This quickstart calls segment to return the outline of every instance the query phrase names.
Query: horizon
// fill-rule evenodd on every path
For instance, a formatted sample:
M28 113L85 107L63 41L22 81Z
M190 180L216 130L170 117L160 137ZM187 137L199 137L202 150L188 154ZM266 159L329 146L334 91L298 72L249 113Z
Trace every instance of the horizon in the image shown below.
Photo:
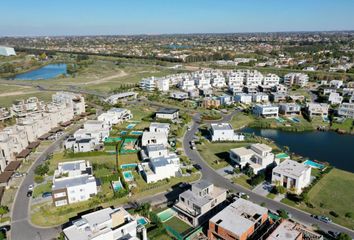
M301 0L295 2L271 0L266 1L258 0L247 1L237 0L231 2L226 0L217 1L209 0L195 0L191 2L185 0L165 2L161 0L154 0L146 2L137 0L126 2L121 1L103 0L98 3L92 0L79 0L72 2L65 0L58 2L51 2L50 6L45 0L39 0L33 3L23 0L15 0L2 4L2 13L0 17L0 37L30 37L53 36L74 36L161 35L188 34L215 34L293 32L311 32L354 31L354 1L340 0L336 1L326 0L315 0L311 1Z

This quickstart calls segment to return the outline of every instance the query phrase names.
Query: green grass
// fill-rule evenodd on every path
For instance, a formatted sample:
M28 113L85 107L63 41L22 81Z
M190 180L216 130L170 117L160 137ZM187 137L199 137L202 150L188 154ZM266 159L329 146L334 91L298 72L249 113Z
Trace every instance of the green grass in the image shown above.
M343 131L347 133L350 133L354 131L354 120L349 118L347 119L342 123L333 123L331 127L332 130L339 130Z
M254 117L253 116L249 114L250 115L243 113L238 113L232 118L231 122L230 122L234 129L238 129L248 125L255 121Z
M289 200L285 199L282 202L299 208L312 214L320 215L324 215L330 217L334 222L349 228L352 229L354 228L354 219L345 217L345 214L349 212L354 213L354 191L350 190L354 187L354 174L352 173L337 169L333 169L333 170L323 177L308 193L309 201L313 206L315 208L310 208L303 203L297 205ZM336 212L340 217L334 217L329 214L330 210Z
M215 169L219 169L225 167L229 165L228 160L229 162L229 150L233 148L244 147L250 145L250 143L241 142L239 143L211 143L207 142L201 145L197 144L197 148L199 152L203 158L211 167Z
M14 101L20 99L26 99L30 97L38 97L39 99L44 101L47 102L51 101L51 97L53 93L54 92L35 92L37 93L33 93L17 95L6 96L0 97L1 106L6 107L7 107L11 106Z
M276 195L272 193L268 193L270 194L267 194L267 198L272 199L273 199L277 196Z
M182 234L192 228L190 225L176 217L172 217L172 218L164 223L164 225L166 225L172 228L182 235L184 235Z
M43 184L41 184L39 185L34 188L33 195L34 198L41 196L44 192L51 192L52 190L52 183L51 181Z
M290 206L295 207L298 205L294 202L286 198L284 198L280 201L283 203Z
M251 190L253 187L246 181L250 179L249 177L243 174L238 177L235 177L232 179L233 183L240 185L246 188L247 189Z

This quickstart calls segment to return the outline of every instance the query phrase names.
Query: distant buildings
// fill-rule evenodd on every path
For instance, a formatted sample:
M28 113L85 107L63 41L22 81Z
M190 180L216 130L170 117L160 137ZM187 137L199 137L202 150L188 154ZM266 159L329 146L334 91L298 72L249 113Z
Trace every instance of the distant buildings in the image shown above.
M157 119L165 119L173 121L177 121L179 117L179 111L178 109L168 108L160 108L156 113L155 115Z
M106 208L83 215L78 219L71 222L71 225L63 229L63 232L66 240L91 240L95 239L100 240L113 240L122 239L147 240L147 235L146 230L144 226L139 224L137 220L130 215L124 208Z
M174 205L174 209L178 212L178 216L188 222L195 227L202 224L207 221L208 221L218 207L222 203L226 200L227 191L225 189L217 187L210 183L204 180L200 180L202 181L192 184L192 189L184 192L180 194L178 202Z
M125 93L120 93L112 95L104 100L106 102L112 105L114 105L118 103L119 101L132 100L136 99L138 94L139 93L131 92L123 92Z
M54 173L53 179L52 192L53 203L56 207L87 200L97 194L97 189L96 180L93 176L92 167L90 166L88 161L82 160L77 161L59 163L58 168Z
M16 56L16 53L14 49L15 48L3 46L0 46L0 56Z
M309 76L307 74L301 73L289 73L284 76L284 84L287 86L291 86L296 85L301 87L305 87L307 84L309 80Z
M235 132L232 127L229 123L212 123L211 126L210 130L211 138L212 141L244 141L244 135L235 133Z
M20 100L17 100L13 103L11 108L12 114L13 115L17 117L23 117L29 114L36 113L44 111L45 107L45 105L43 101L38 101L40 100L36 97L31 97L25 100L23 99Z
M303 163L299 163L293 160L287 159L274 168L272 172L272 182L280 185L299 194L302 190L302 189L306 187L310 184L311 180L311 167Z
M235 239L244 240L248 239L251 235L261 227L263 223L267 221L268 217L268 209L260 206L249 201L239 198L217 214L209 220L208 239L212 240L223 239Z
M260 171L264 170L267 166L272 165L275 160L274 154L272 152L272 148L264 144L262 144L256 143L258 144L253 144L248 148L243 147L231 149L229 152L230 159L236 164L243 168L247 165L252 169L255 174L256 174Z

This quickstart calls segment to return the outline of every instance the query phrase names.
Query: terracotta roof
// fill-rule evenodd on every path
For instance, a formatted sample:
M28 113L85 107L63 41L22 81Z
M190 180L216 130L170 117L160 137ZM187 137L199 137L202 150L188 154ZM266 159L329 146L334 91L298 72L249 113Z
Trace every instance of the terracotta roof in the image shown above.
M6 167L4 170L5 172L7 171L11 171L9 172L17 170L21 164L21 161L11 161Z
M60 123L60 126L65 127L69 126L72 122L71 121L67 121L67 122Z
M36 142L31 142L27 147L27 149L33 149L39 146L40 142L38 141L34 141Z
M56 133L62 130L62 128L60 127L56 127L52 129L51 128L50 133Z
M23 150L18 154L17 154L16 158L26 158L31 152L31 150L29 149L25 149Z
M53 134L51 133L47 133L43 135L38 138L40 140L45 140Z
M5 189L5 187L1 186L0 189L0 201L1 203L2 199Z
M13 171L6 171L8 172L4 172L0 174L0 183L8 183L8 181L9 181L11 177L14 173Z

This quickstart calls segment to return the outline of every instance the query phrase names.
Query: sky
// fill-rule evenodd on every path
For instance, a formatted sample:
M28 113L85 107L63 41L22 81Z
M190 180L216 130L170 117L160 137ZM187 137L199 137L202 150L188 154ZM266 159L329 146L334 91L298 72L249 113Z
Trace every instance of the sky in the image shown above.
M354 0L62 0L58 1L52 0L1 0L0 7L0 36L27 36L80 35L114 35L139 34L204 33L264 32L354 30Z

